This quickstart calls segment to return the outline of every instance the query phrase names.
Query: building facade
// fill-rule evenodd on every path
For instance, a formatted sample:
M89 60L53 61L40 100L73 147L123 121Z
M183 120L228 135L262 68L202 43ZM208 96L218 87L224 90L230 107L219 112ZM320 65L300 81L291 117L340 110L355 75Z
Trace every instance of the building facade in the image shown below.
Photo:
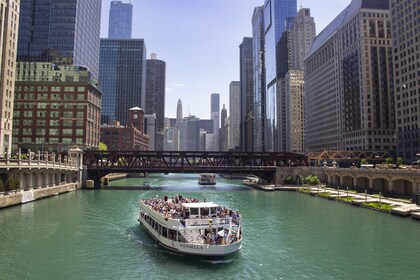
M393 69L391 26L388 1L353 0L348 7L333 20L315 39L311 49L305 61L305 101L306 143L307 151L340 150L381 150L394 151L396 147L394 138L395 128Z
M121 1L111 1L110 6L109 18L108 33L108 38L115 39L132 39L132 24L133 6L130 1L128 4Z
M394 56L394 66L395 83L394 87L395 93L395 98L397 154L405 160L410 161L414 160L420 151L420 83L419 79L420 75L419 71L420 63L419 53L420 45L420 35L419 20L420 16L418 12L420 8L420 0L390 0L390 9L392 17L392 32Z
M62 1L40 0L20 0L21 13L19 26L18 47L18 61L32 62L52 62L59 65L77 65L87 67L92 74L94 78L98 78L99 72L99 57L101 6L101 0L72 0Z
M304 123L304 95L304 59L310 50L311 46L316 34L314 18L311 17L310 10L306 8L301 8L294 19L289 31L289 57L290 69L287 73L284 79L284 99L285 105L283 110L285 113L283 125L284 131L284 138L280 138L285 145L285 151L297 153L305 153L304 139L305 138Z
M109 150L130 150L134 149L141 150L149 150L149 138L147 134L146 135L144 129L145 123L144 119L145 115L144 112L141 108L135 107L129 110L128 117L127 126L121 126L118 121L111 122L110 124L101 125L100 137L102 142L106 144Z
M264 6L255 7L252 21L253 37L253 94L253 98L254 110L253 114L254 118L254 127L253 131L254 145L254 151L265 151L265 135L266 119L265 114L266 110L265 103L265 92L266 94L265 85L265 42L264 19Z
M44 151L60 152L67 151L70 146L75 144L82 149L98 148L100 135L99 128L100 124L101 92L96 81L86 67L72 66L58 66L48 62L18 62L16 74L16 90L15 94L13 142L19 148Z
M200 119L194 116L188 116L183 119L180 125L180 151L199 151L200 149L200 127L199 123Z
M220 94L218 93L212 93L211 96L211 119L213 122L213 130L212 128L213 134L213 148L209 150L218 151L219 151L219 138L220 118Z
M253 134L253 124L254 118L253 113L254 107L253 100L254 102L253 85L253 39L249 37L244 37L242 42L239 47L240 51L240 75L241 117L241 123L240 127L241 131L241 147L242 151L253 151L254 147Z
M304 129L304 93L305 95L304 86L304 75L303 70L291 70L286 74L285 81L286 101L286 113L287 117L286 130L286 151L288 152L299 153L304 154L304 142L305 138Z
M240 133L241 113L241 109L240 81L231 81L229 89L229 120L230 118L229 127L229 141L228 148L229 150L238 149L240 146Z
M14 103L16 61L17 49L17 41L19 28L20 6L18 0L2 0L0 3L0 83L0 155L11 154L12 150L13 111Z
M146 78L146 47L143 39L100 39L100 78L103 95L101 123L104 124L116 120L125 125L127 121L129 109L133 106L144 108L145 102Z
M266 108L265 115L266 119L265 136L265 151L278 151L280 146L279 141L279 121L281 112L277 112L282 103L278 100L279 98L280 92L277 87L278 85L278 73L279 63L283 62L278 57L279 48L278 44L282 35L286 28L287 19L294 18L297 12L297 0L265 0L264 5L264 13L265 53L265 87L266 93L265 104Z
M152 53L151 59L146 60L146 81L145 104L145 111L148 115L152 114L156 114L156 130L155 141L154 146L156 150L163 150L163 137L165 106L166 63L162 60L158 60L156 55Z

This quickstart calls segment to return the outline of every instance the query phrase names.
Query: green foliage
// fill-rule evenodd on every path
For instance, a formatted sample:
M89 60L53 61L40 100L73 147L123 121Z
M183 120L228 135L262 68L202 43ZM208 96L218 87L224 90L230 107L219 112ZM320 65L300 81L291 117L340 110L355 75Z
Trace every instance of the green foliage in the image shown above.
M314 175L310 175L306 177L305 180L309 185L316 185L320 183L320 181L318 177Z
M391 157L387 157L385 160L386 163L388 164L392 164L393 163L393 159Z
M290 175L286 177L284 183L287 184L293 184L294 182L292 176L291 177Z
M367 207L377 209L383 211L388 211L388 212L392 210L393 206L390 205L385 203L373 202L369 202L371 203L363 203L361 204Z
M6 183L6 190L16 190L20 189L20 183L17 177L13 175L11 176L9 176Z
M399 164L403 164L403 158L402 157L398 157L397 160L398 165Z
M311 189L305 189L307 188L303 189L305 188L301 188L297 190L298 192L307 193L307 194L311 193Z
M351 203L354 199L353 197L337 197L336 200L339 201Z
M367 164L368 163L366 158L362 158L360 161L360 164Z
M108 147L107 146L104 142L100 142L99 145L99 147L98 147L100 151L107 151Z

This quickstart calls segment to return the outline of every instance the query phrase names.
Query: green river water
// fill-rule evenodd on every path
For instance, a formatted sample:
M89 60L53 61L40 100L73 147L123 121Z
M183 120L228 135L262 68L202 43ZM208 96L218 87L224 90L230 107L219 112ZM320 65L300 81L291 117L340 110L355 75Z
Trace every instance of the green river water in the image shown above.
M0 279L234 279L420 279L420 222L407 218L398 217L294 192L266 192L254 190L242 185L241 181L218 178L216 187L199 187L197 174L170 174L140 179L125 179L113 182L112 186L139 186L147 182L153 187L149 190L83 190L18 206L0 210ZM242 216L244 239L241 251L226 259L217 261L179 255L158 248L153 240L138 223L138 202L141 198L178 194L212 201L240 211Z

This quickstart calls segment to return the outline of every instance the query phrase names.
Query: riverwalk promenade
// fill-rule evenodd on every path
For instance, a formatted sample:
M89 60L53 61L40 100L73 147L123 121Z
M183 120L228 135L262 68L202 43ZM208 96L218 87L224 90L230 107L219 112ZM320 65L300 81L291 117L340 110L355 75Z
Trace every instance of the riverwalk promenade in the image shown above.
M401 199L382 196L381 193L377 194L368 194L367 191L361 193L353 190L327 187L321 184L316 186L311 186L305 185L301 186L285 185L270 185L258 184L249 180L244 180L244 184L253 188L265 191L297 191L319 197L338 201L356 206L368 208L405 217L410 216L415 219L420 220L420 206L407 199Z

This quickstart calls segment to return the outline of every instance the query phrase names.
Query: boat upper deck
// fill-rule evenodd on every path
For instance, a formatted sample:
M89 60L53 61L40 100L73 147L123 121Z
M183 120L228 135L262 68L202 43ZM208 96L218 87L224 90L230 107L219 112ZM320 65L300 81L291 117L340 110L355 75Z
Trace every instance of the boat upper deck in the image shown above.
M218 218L227 218L231 217L234 223L239 223L240 215L238 211L234 211L221 206L212 202L200 202L199 199L193 198L185 198L177 194L170 199L166 196L162 198L157 197L143 200L143 203L153 210L155 212L166 218L179 219L183 220L186 219L195 219Z

